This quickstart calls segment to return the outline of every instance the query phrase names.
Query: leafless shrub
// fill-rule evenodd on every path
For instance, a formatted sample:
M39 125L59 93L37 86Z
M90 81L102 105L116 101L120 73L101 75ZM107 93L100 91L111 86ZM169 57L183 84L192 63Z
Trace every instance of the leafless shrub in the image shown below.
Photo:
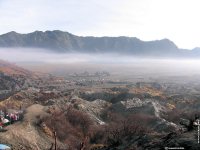
M66 118L69 122L70 124L76 128L81 129L81 133L82 132L84 136L86 136L89 129L92 124L92 121L88 115L78 110L74 109L70 109L65 116L66 116Z
M69 145L69 149L78 150L80 149L81 145L82 144L84 140L84 147L87 147L89 142L89 140L85 141L84 139L89 135L90 126L92 125L92 122L89 116L83 112L76 110L73 108L69 107L67 111L56 110L52 112L50 116L48 116L41 118L37 117L42 121L38 121L41 123L45 123L52 131L56 131L57 136L60 141L67 143L65 144Z

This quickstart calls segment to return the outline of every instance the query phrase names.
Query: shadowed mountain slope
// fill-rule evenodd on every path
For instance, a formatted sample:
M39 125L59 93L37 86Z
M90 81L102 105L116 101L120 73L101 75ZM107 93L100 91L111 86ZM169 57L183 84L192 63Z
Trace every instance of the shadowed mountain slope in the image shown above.
M64 53L67 52L93 53L118 53L127 55L131 54L137 56L150 56L175 57L173 56L180 57L196 57L196 53L200 55L197 49L191 51L183 49L179 49L173 42L168 39L157 40L153 41L143 41L137 38L133 37L126 37L122 36L118 37L95 37L89 36L87 37L77 36L70 33L57 30L53 31L46 31L44 32L40 31L36 31L31 33L25 34L20 34L13 31L2 35L0 35L0 47L19 48L23 47L24 48L42 48L49 49L54 52Z

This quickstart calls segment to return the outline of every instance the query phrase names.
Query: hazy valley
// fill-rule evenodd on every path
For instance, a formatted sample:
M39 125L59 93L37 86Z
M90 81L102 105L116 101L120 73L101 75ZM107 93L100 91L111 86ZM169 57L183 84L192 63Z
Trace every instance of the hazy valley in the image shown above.
M19 0L0 0L0 150L169 150L173 149L184 150L200 150L200 39L199 0L92 0Z
M97 149L101 150L128 149L162 149L173 146L194 149L198 149L199 145L197 142L197 127L191 126L188 122L192 121L199 112L200 82L198 78L200 73L197 60L143 59L123 56L97 55L73 54L50 54L42 55L46 62L38 59L41 53L36 52L29 54L25 54L24 59L28 58L31 62L22 59L16 58L16 64L3 61L0 62L1 79L0 96L1 100L0 104L1 110L5 111L18 110L23 110L23 119L3 128L6 130L0 134L0 140L14 149L50 149L55 147L55 137L54 133L56 132L57 144L56 142L57 149L75 150L84 149L92 150ZM57 60L52 58L62 58Z

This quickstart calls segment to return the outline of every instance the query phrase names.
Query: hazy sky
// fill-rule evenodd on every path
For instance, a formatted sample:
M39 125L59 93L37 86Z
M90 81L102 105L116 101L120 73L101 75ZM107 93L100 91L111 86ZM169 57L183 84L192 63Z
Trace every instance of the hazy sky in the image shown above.
M200 13L200 0L0 0L0 34L2 34L11 31L16 31L22 33L31 32L37 30L61 30L70 32L77 35L112 36L118 36L122 35L126 36L137 37L143 40L153 40L157 39L168 38L175 42L180 48L189 48L200 47L200 21L199 17Z

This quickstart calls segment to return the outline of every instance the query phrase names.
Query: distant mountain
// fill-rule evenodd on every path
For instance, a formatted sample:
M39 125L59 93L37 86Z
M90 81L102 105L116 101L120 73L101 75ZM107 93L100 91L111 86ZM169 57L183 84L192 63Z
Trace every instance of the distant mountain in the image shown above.
M117 53L141 56L159 56L166 57L179 56L186 57L191 56L195 56L192 51L180 49L171 41L167 39L158 40L154 41L143 41L137 38L133 37L123 37L125 36L117 37L95 37L89 36L87 37L77 36L67 32L64 32L57 30L53 31L48 31L44 32L40 31L36 31L32 33L24 34L20 34L13 31L2 35L0 35L0 47L12 47L35 48L42 48L49 49L55 52L72 52L95 53ZM200 50L197 50L199 54Z

